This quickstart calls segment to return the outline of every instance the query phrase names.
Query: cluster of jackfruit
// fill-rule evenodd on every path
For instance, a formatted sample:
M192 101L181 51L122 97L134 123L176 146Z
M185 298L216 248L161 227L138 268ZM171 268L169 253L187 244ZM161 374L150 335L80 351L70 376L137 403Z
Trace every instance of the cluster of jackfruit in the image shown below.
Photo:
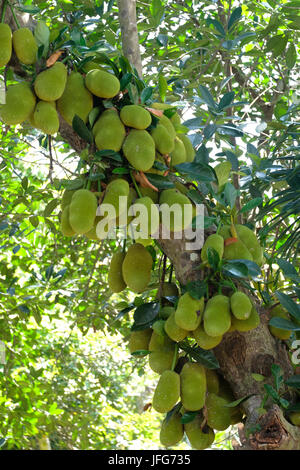
M254 232L245 225L237 224L235 226L223 225L217 234L210 235L206 240L201 251L201 259L206 262L208 259L207 252L209 248L213 248L218 254L220 259L232 260L235 259L246 259L254 262L259 266L261 266L263 262L263 250Z

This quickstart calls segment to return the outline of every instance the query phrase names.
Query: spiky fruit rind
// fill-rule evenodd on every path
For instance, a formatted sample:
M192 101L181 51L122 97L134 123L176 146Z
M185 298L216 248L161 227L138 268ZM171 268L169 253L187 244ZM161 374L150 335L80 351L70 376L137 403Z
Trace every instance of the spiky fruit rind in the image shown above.
M36 102L36 99L30 88L29 84L24 82L20 82L20 83L8 86L6 94L6 103L0 106L0 118L4 123L8 125L12 125L19 124L27 120L34 110Z
M249 298L245 293L240 291L235 291L230 298L230 305L231 311L235 317L239 320L246 320L250 316L252 308L252 304Z
M170 370L166 370L161 375L155 390L152 403L154 409L161 413L165 413L169 411L174 407L178 400L180 395L180 376L175 372Z
M36 127L46 134L53 135L57 133L59 129L59 120L57 112L55 108L52 103L44 101L39 101L36 106L34 112L33 117L33 121Z
M199 326L204 308L204 300L203 296L200 300L194 298L187 292L180 297L178 303L177 308L175 314L175 321L178 326L183 329L189 331L193 331Z
M85 78L85 84L89 91L96 96L100 97L105 99L112 98L118 94L120 90L120 83L117 77L105 71L101 70L93 69L88 72Z
M221 336L229 330L231 323L230 306L229 297L222 295L216 295L208 300L204 313L204 329L207 335L214 337L218 337Z
M108 275L108 283L109 287L114 293L118 293L125 289L126 285L123 278L122 271L122 265L125 257L125 253L120 251L114 253L111 259Z
M205 369L201 364L188 362L183 366L180 376L180 385L181 389L180 393L181 399L182 404L185 409L191 411L196 411L202 409L205 403L206 391L207 390Z
M155 160L155 144L153 139L149 133L144 130L140 130L132 129L129 134L126 138L123 145L123 151L125 156L129 162L135 169L143 172L147 171L152 167Z
M196 341L198 345L199 346L203 349L207 350L212 349L218 345L221 341L223 336L222 335L213 337L208 335L205 331L202 325L199 325L197 329L192 332L192 334Z
M149 344L152 333L152 329L148 328L147 329L138 331L132 331L130 335L128 346L131 354L137 351L147 351L149 347Z
M97 199L95 195L90 191L86 189L80 189L74 192L69 208L69 218L70 224L74 231L78 234L83 234L89 231L93 226L96 215L97 205Z
M86 124L88 116L93 107L93 98L91 93L87 89L84 84L84 79L82 75L78 72L71 72L67 79L65 88L62 96L58 99L57 104L57 108L61 115L68 124L72 125L72 122L75 115L79 116Z
M152 264L153 260L148 250L141 244L135 243L129 248L124 260L122 267L123 278L125 282L129 289L136 293L139 293L145 290L147 286L150 281Z
M207 424L212 428L219 431L222 431L228 428L231 424L231 415L230 408L225 406L229 403L227 400L213 393L209 393L206 400Z
M168 447L174 446L183 439L184 432L183 425L181 421L181 415L179 412L175 412L169 417L167 416L162 423L160 434L160 441L163 446Z
M211 446L214 440L215 436L213 429L206 427L202 431L201 427L203 419L199 416L197 416L190 422L184 424L184 430L192 447L197 450L203 450Z
M38 74L34 83L34 87L36 95L43 101L55 101L59 99L62 95L64 91L66 85L67 77L67 69L65 65L61 62L56 62L54 65Z
M32 33L28 28L24 27L25 28L20 28L14 31L12 37L13 47L17 57L19 61L26 65L31 65L35 63L37 59L37 55L38 47L35 39Z
M139 130L144 130L150 126L152 119L151 114L145 109L141 106L137 105L126 105L121 109L120 114L120 118L125 125Z
M219 259L222 259L224 251L224 240L222 236L217 234L212 234L207 237L207 238L202 248L201 253L201 258L203 262L207 261L208 257L207 254L208 248L213 248L218 254L219 255Z

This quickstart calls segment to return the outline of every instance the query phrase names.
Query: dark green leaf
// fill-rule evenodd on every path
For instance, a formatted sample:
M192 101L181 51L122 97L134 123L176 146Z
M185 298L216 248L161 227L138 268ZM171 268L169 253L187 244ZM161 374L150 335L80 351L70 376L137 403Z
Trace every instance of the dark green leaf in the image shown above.
M292 322L286 319L279 317L274 317L269 321L269 325L274 327L282 329L288 331L300 331L300 326L295 324Z
M242 8L240 7L236 7L232 12L228 21L228 26L227 24L228 30L229 32L233 26L236 22L240 20L242 12Z
M293 376L292 376L288 378L285 382L285 384L291 387L295 388L300 389L300 374L298 374Z
M263 200L261 197L259 197L252 199L252 200L245 204L239 212L242 213L248 212L254 208L258 207L262 204Z
M208 106L214 110L218 109L217 108L217 105L214 100L209 90L205 86L201 85L199 85L199 88L200 94L203 99Z
M149 302L151 303L146 303L141 305L135 310L134 315L134 320L136 325L141 325L146 324L154 320L158 314L160 307L160 306L159 302Z
M289 314L297 320L300 321L300 308L299 304L297 304L287 295L276 290L275 294L281 304L289 313Z
M221 111L225 108L229 106L232 102L234 98L236 92L232 91L224 94L219 103L218 108Z
M174 188L174 183L163 176L150 173L146 173L147 178L152 185L159 189L167 189Z
M54 210L57 206L59 204L59 200L55 199L54 199L49 202L44 210L44 214L43 212L44 217L49 217Z
M179 343L180 348L184 350L186 352L195 360L199 363L209 369L216 369L220 367L220 366L214 354L211 350L205 350L199 347L193 348L183 343Z
M192 297L198 300L200 300L205 294L207 290L207 283L203 281L190 281L186 286L186 288L188 292L191 296Z
M84 140L89 143L93 143L93 135L91 131L89 130L84 122L76 113L72 121L72 126L75 132Z
M198 411L186 411L181 418L181 423L184 424L191 422L194 420L198 413Z
M152 87L148 87L144 88L141 94L140 100L141 98L141 104L143 104L145 103L152 97L153 89Z

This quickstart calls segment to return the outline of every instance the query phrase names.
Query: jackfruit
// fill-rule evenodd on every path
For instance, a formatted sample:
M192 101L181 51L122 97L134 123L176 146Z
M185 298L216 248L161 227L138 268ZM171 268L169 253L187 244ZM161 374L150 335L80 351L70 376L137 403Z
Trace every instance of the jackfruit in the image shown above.
M157 411L161 413L165 413L169 411L174 407L178 400L180 396L180 376L176 372L169 370L165 370L160 377L154 393L152 404L153 408Z
M31 31L27 28L19 28L13 32L12 39L13 47L17 57L20 62L27 65L30 65L35 63L37 59L37 55L38 47L35 39Z
M133 220L132 224L134 227L135 225L140 237L146 239L156 234L159 227L159 212L157 206L155 205L150 197L145 196L137 199L130 209L130 215L135 214L138 223L136 224L135 220Z
M168 416L163 420L160 432L160 441L163 446L168 447L174 446L183 439L184 431L183 425L181 421L181 414L175 411L169 416Z
M69 205L67 205L63 210L61 216L61 231L64 236L68 236L69 237L75 235L75 231L72 228L69 221Z
M215 436L213 429L212 429L207 426L202 430L201 427L203 421L202 417L198 415L190 422L184 424L184 430L189 441L192 447L197 450L203 450L211 446L214 440Z
M163 115L159 117L158 116L159 122L159 123L166 127L167 130L170 135L174 140L176 136L176 132L174 127L172 123L168 117L164 115Z
M152 370L158 374L162 374L166 370L170 370L173 364L175 352L175 343L168 338L168 336L161 336L154 332L153 331L149 345L149 350L152 352L149 356L149 365ZM177 361L177 356L175 359L175 364Z
M137 105L126 105L121 109L120 114L120 118L125 125L139 130L144 130L149 127L152 121L151 114L145 109L141 106Z
M204 296L200 300L192 298L188 292L187 292L180 297L178 303L177 308L175 314L175 321L178 326L183 329L189 331L193 331L199 326L204 308Z
M112 209L111 213L107 215L108 219L114 220L113 219L119 216L127 210L127 199L129 195L129 183L124 179L118 178L111 181L107 186L105 191L105 195L103 199L102 204L107 204L111 205Z
M292 331L286 330L269 325L270 333L271 331L272 335L282 340L286 340L290 338ZM270 310L270 314L271 318L276 317L282 318L288 320L289 320L289 316L287 310L285 309L280 305L278 305Z
M239 238L244 244L246 246L252 257L254 262L260 266L262 265L263 259L263 251L257 238L255 234L251 229L244 225L238 224L235 227Z
M205 403L206 391L207 388L206 383L206 376L204 367L198 363L186 362L183 367L180 374L180 393L182 405L186 410L192 411L196 411L202 409Z
M222 397L219 396L214 393L209 393L206 400L207 424L212 428L219 431L222 431L228 428L231 424L231 414L230 409L231 408L224 406L228 404L228 401Z
M70 190L66 189L62 195L61 206L62 211L66 206L70 204L72 197L75 191L74 190Z
M155 160L155 144L153 139L147 131L143 130L137 130L133 129L126 138L123 145L123 151L125 156L131 165L137 170L145 172L149 170L152 166Z
M256 328L260 323L260 318L258 313L254 306L252 309L250 315L247 319L243 320L240 320L236 319L233 315L232 320L232 324L234 328L238 331L243 332L249 331Z
M76 72L71 72L67 79L65 88L62 96L58 99L57 104L57 108L64 120L72 126L72 122L75 114L79 116L86 124L88 116L93 107L93 99L92 95L86 88L84 84L84 78L80 73Z
M86 75L85 80L85 84L88 89L92 93L96 96L107 99L112 98L118 94L120 90L120 83L117 77L103 70L94 69L89 71Z
M122 273L122 265L125 257L125 253L119 251L119 252L114 253L111 259L110 265L108 273L108 285L112 292L117 293L118 293L125 289L126 285L123 278Z
M36 127L46 134L53 135L57 133L59 129L59 120L57 112L54 104L49 102L43 101L39 101L36 106L34 111L33 118L34 123Z
M222 335L216 336L213 337L208 335L204 330L203 326L199 325L197 329L192 332L192 334L196 341L199 346L203 349L207 350L212 349L218 345L221 341L223 336Z
M195 157L195 153L196 153L190 140L187 135L182 134L178 134L178 138L183 142L185 148L186 154L186 162L193 162Z
M165 282L161 284L159 289L158 290L156 298L160 298L163 305L170 305L170 303L166 297L176 297L180 294L179 293L178 289L175 283L169 282Z
M157 150L162 154L168 154L174 150L175 148L175 142L174 138L170 135L166 127L161 124L159 124L151 131L151 135L154 140Z
M231 323L230 306L229 297L222 295L216 295L207 301L206 307L204 311L204 329L207 335L214 337L218 337L221 336L229 330Z
M164 207L160 207L160 210L162 215L162 223L165 228L173 232L180 231L188 227L191 223L193 215L192 212L192 206L191 202L188 197L181 193L176 189L167 189L162 191L160 197L159 202L160 206L164 204L168 206L165 211Z
M174 307L169 306L165 306L160 309L159 314L162 319L167 320L172 313L176 311L175 310Z
M152 265L153 260L148 250L141 244L135 243L129 248L124 260L122 267L122 272L124 280L129 289L136 293L139 293L145 290L149 282L150 282Z
M6 103L0 106L0 118L5 124L10 125L20 124L29 118L30 114L32 114L35 107L36 99L30 88L29 84L23 82L13 85L9 85L7 89L6 96Z
M207 388L207 392L212 393L218 394L219 392L220 386L219 379L217 374L214 370L210 369L206 369L206 376Z
M186 150L183 141L176 136L174 142L174 150L172 150L170 154L171 158L171 164L172 166L180 164L185 162L186 160Z
M105 72L105 68L101 66L96 62L91 60L83 65L82 70L86 73L90 71L91 70L104 70Z
M177 342L181 341L187 336L189 332L179 327L175 321L175 309L173 309L173 313L168 317L165 323L164 327L167 334L172 340Z
M92 229L85 233L84 236L91 240L99 240L98 236L97 235L97 225L99 221L103 219L103 217L101 216L96 216L94 222Z
M10 60L12 52L12 34L11 29L9 25L4 23L0 23L0 67L2 67L6 65Z
M67 69L65 65L61 62L56 62L53 66L45 70L38 74L34 83L34 87L36 95L43 101L55 101L59 99L62 95L64 91L66 85L67 77Z
M131 354L137 351L147 351L149 347L149 344L152 333L152 329L150 328L146 328L148 329L137 331L132 331L130 335L128 346Z
M103 112L102 114L95 124L93 130L95 136L95 140L96 146L99 150L104 150L109 149L118 152L121 148L126 134L124 126L120 119L117 110L111 109Z
M213 234L208 236L202 248L201 254L201 258L203 262L207 261L208 257L207 256L207 252L208 248L212 248L218 253L220 260L222 259L224 251L224 241L223 237L217 234Z
M161 336L165 336L166 334L164 328L165 321L163 319L159 319L155 321L152 326L153 331L157 333L157 334Z
M77 234L83 234L89 231L93 226L96 215L97 205L97 199L95 195L90 191L86 189L80 189L74 192L69 208L69 221L72 228Z
M244 259L248 260L253 261L253 258L250 252L244 243L239 239L237 241L232 243L228 245L225 244L223 257L228 260L237 259Z
M252 308L252 304L248 296L244 293L240 291L235 291L230 298L230 305L231 311L235 317L239 320L246 320L250 316Z
M289 418L293 425L298 426L300 426L300 412L292 412L291 414L290 412Z

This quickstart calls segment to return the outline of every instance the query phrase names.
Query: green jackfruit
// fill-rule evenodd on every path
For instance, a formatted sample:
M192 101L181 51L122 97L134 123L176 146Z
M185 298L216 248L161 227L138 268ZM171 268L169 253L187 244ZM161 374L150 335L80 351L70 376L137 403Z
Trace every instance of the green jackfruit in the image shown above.
M213 248L218 253L220 260L222 259L224 251L224 241L223 237L217 234L213 234L208 236L203 246L201 253L201 258L203 262L207 261L207 252L208 248Z
M96 96L107 99L112 98L118 94L120 90L120 83L117 77L105 71L101 70L94 69L89 71L86 75L85 80L85 84L88 89L92 93Z
M166 370L170 370L173 364L175 352L175 342L169 339L167 335L163 336L159 335L155 332L153 332L151 338L149 345L149 350L152 352L149 356L149 365L152 370L158 374L162 374ZM177 361L177 358L174 360Z
M53 135L57 133L59 129L59 120L55 105L53 107L53 103L48 102L44 101L39 101L36 106L34 111L33 118L34 123L36 127L46 134Z
M186 161L189 162L193 162L195 157L195 153L196 153L190 140L187 135L182 134L178 134L178 138L183 142L186 152Z
M168 154L174 150L175 148L175 141L174 139L169 133L165 126L161 124L159 124L151 131L151 135L154 140L157 150L162 154Z
M68 236L69 237L75 235L75 231L72 228L69 221L69 205L67 205L63 210L61 216L61 231L64 236Z
M131 224L136 227L140 237L145 239L155 235L157 233L159 226L159 210L150 197L145 196L137 199L130 209L129 215L133 214L136 215L136 221L134 220Z
M249 251L252 257L254 262L260 266L262 265L263 259L263 252L259 242L254 232L246 226L238 224L235 226L239 239L242 241Z
M292 331L288 330L284 330L281 328L279 328L269 325L270 333L271 331L272 335L282 340L286 340L290 338ZM285 309L280 305L278 305L270 310L270 316L271 318L276 317L282 318L288 320L290 320L287 310Z
M192 332L193 336L195 339L198 345L203 349L208 350L213 348L217 346L221 341L223 336L222 335L213 337L208 335L204 330L203 326L199 325L197 329Z
M109 204L114 210L107 216L109 219L113 219L119 216L127 210L127 199L129 195L129 183L124 179L118 178L111 181L107 186L105 191L105 195L103 199L102 204ZM127 198L125 199L119 199L121 198Z
M155 204L158 203L159 193L151 188L147 187L146 188L139 186L139 190L143 197L144 196L150 197Z
M73 230L78 234L83 234L89 231L93 226L96 215L97 205L97 199L95 195L90 191L86 189L80 189L74 192L69 208L69 218L70 224Z
M12 34L11 29L9 25L1 22L0 27L0 67L2 67L6 65L10 60L12 52Z
M300 412L292 412L291 414L290 412L289 418L293 425L298 426L300 426Z
M216 372L214 370L210 369L206 369L206 376L207 388L207 392L212 393L218 394L219 392L220 385L218 376Z
M61 209L63 210L66 206L70 204L72 198L75 191L73 190L68 190L66 189L63 194L61 202Z
M254 306L252 309L250 315L247 319L243 320L240 320L236 319L233 315L232 320L232 324L235 329L235 330L243 332L249 331L256 328L260 323L260 318L258 313Z
M165 321L163 319L159 319L155 321L152 326L153 331L157 333L157 334L161 336L165 336L166 334L164 328Z
M32 114L35 107L36 99L34 95L31 90L30 86L26 82L22 82L17 84L8 86L6 94L6 103L0 106L0 118L5 124L10 125L20 124L21 123L28 119L31 114Z
M216 295L207 301L206 307L204 311L204 329L207 335L214 337L218 337L221 336L229 330L231 323L230 306L229 297L222 295Z
M122 121L126 126L134 128L140 130L144 130L149 127L152 121L151 115L146 109L141 106L137 105L126 105L121 109L120 113L120 117Z
M171 164L172 166L180 164L185 162L187 158L186 155L186 150L183 141L176 136L174 142L174 150L172 150L170 154L171 158Z
M179 399L180 395L180 376L176 372L169 370L165 370L160 377L154 393L152 404L153 408L157 411L161 413L165 413L171 410L175 405Z
M108 283L109 287L114 293L118 293L125 289L126 285L123 278L122 271L122 265L125 257L125 253L119 251L119 252L114 253L111 259L110 265L108 273Z
M135 243L129 248L124 260L122 267L122 271L124 280L129 289L136 293L139 293L145 290L149 282L150 282L152 265L153 260L148 250L141 244Z
M43 101L55 101L59 99L62 95L64 91L66 85L67 77L67 69L65 65L61 62L56 62L53 66L45 70L38 74L34 83L34 87L36 95Z
M230 305L231 311L235 317L239 320L246 320L250 316L252 308L252 304L249 298L245 293L238 291L234 293L233 293L231 297L230 298Z
M177 325L181 328L188 331L193 331L199 326L204 308L204 296L200 300L192 298L188 292L187 292L180 297L178 303L177 308L175 314L175 320Z
M65 121L71 125L75 115L79 116L86 124L88 116L93 107L93 99L92 95L86 88L84 84L84 78L80 73L76 72L71 72L67 79L65 88L62 96L58 99L57 104L57 108L61 115L65 120Z
M192 206L191 202L188 197L181 193L176 189L167 189L162 191L160 196L159 203L161 206L165 204L169 207L159 207L162 215L162 223L165 228L170 231L175 232L180 231L186 228L191 224L193 216L192 211Z
M169 282L165 282L161 284L159 289L158 290L156 298L160 298L163 305L172 305L174 304L170 303L166 297L176 297L180 294L179 293L178 289L175 283Z
M201 427L203 421L202 417L197 415L191 422L184 424L184 430L192 447L197 450L203 450L211 446L214 440L215 436L213 429L212 429L207 426L202 430Z
M96 62L91 60L83 65L82 70L86 73L90 71L91 70L104 70L105 72L105 69Z
M182 405L186 410L191 411L196 411L202 409L205 403L206 391L207 390L205 368L198 363L186 362L183 367L180 374L180 393Z
M209 393L206 399L207 422L208 425L215 430L222 431L228 428L231 424L231 414L230 409L231 408L224 406L228 404L228 401L222 397L219 396L214 393Z
M126 134L124 126L120 119L117 110L111 109L103 112L102 114L95 124L93 130L95 136L95 140L96 146L99 150L104 150L109 149L118 152L121 148Z
M175 310L174 307L170 306L165 306L160 309L159 314L162 319L167 320L172 313L176 311Z
M189 332L179 327L175 321L175 309L173 309L173 313L168 317L165 323L164 327L167 334L172 340L177 342L181 341L187 336Z
M150 339L152 334L152 329L150 328L146 328L148 329L137 331L132 331L130 335L128 346L131 354L137 351L148 351Z
M168 416L163 420L160 432L160 441L163 446L168 447L174 446L183 439L184 432L183 425L181 421L181 414L178 412L174 412L169 416Z
M225 244L223 257L228 260L235 259L246 259L252 261L253 261L253 258L250 252L244 243L239 239L237 241L232 243L228 245Z
M38 47L35 39L31 31L27 28L19 28L13 32L12 38L13 46L14 50L19 61L24 64L29 65L34 64L37 59L37 55Z
M123 151L125 156L131 165L137 170L145 172L149 170L152 166L155 160L155 144L153 139L147 131L143 130L137 130L133 129L126 138L123 145Z
M159 123L165 126L168 132L173 139L175 139L176 135L176 132L174 127L171 121L167 116L163 115L159 117L158 116L159 122Z

